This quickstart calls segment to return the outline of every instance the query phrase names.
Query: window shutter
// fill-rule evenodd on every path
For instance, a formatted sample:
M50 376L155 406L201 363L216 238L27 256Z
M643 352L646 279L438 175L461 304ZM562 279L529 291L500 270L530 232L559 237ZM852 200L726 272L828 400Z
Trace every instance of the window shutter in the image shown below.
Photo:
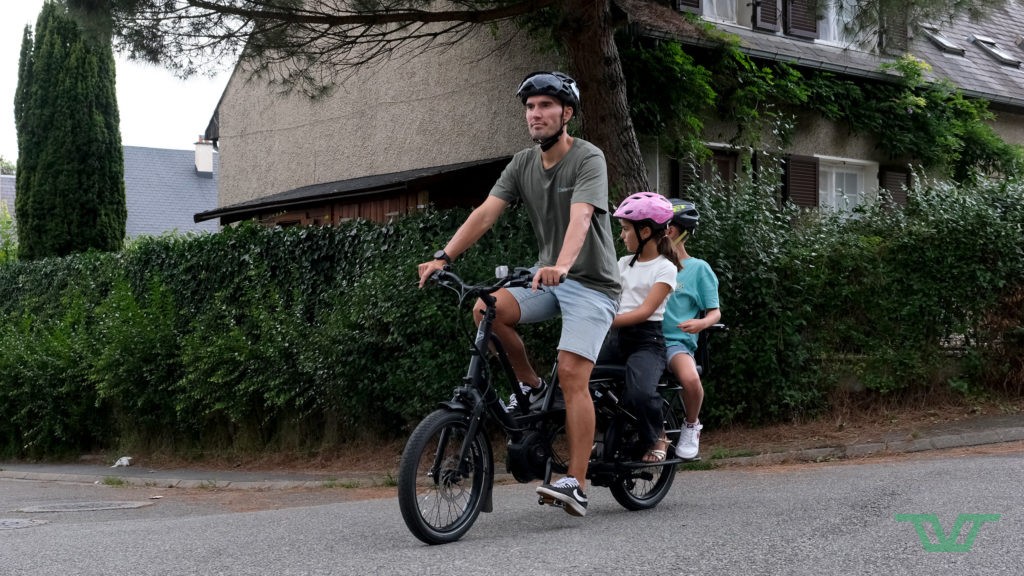
M738 154L730 151L714 150L711 163L724 183L728 184L733 182L737 178L738 164Z
M687 12L701 14L702 12L702 0L677 0L677 9L682 12Z
M790 156L785 160L784 173L784 198L801 207L819 207L818 188L819 164L817 158L805 156Z
M753 0L754 16L753 20L754 24L754 29L774 32L779 30L779 9L778 2L781 0Z
M785 0L785 34L801 38L814 39L818 37L816 4L817 0Z
M671 189L673 197L687 197L687 188L703 180L703 169L699 166L694 166L690 161L681 161L677 159L672 159L672 176Z
M879 183L880 187L886 190L891 194L893 202L904 207L907 203L907 192L910 187L910 173L905 169L897 167L884 167L879 170Z

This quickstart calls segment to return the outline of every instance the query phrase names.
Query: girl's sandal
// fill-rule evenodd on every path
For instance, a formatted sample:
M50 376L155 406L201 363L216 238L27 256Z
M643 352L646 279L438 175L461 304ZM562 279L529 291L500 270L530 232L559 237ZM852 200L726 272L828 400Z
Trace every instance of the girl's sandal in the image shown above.
M669 440L663 436L657 440L653 448L648 450L645 454L642 460L645 463L660 463L666 460L667 453L667 449L669 445Z

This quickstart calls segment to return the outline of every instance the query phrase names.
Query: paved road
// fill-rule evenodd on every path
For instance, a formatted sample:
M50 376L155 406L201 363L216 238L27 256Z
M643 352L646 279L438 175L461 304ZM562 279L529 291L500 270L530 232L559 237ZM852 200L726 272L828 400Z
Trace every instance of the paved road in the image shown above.
M1024 455L1019 444L918 457L826 464L741 468L682 473L667 501L653 511L632 514L620 508L605 489L591 489L591 514L583 520L535 504L532 485L500 486L495 493L495 513L483 515L467 536L455 544L431 547L420 544L406 531L394 498L322 504L323 491L283 509L238 513L211 498L164 498L138 509L47 513L16 512L29 506L74 502L147 501L154 489L0 480L0 519L45 520L44 524L17 529L0 529L0 574L13 576L56 575L237 575L460 574L487 575L624 574L721 575L924 574L1019 575L1024 561ZM935 513L947 531L959 513L1000 514L1000 520L981 525L970 553L925 552L912 524L895 520L895 514Z

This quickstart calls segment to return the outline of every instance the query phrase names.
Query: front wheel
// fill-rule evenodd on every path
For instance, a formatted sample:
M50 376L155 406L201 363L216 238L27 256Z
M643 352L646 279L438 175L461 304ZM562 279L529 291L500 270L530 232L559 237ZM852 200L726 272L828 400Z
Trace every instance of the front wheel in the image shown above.
M437 410L426 417L417 427L407 442L400 461L398 481L398 497L401 513L408 528L418 539L429 544L442 544L456 541L468 531L481 511L487 487L493 480L492 460L489 445L481 429L468 443L467 461L460 467L459 458L467 438L469 421L467 414L446 410Z
M610 491L617 502L625 508L632 511L649 509L655 507L668 493L671 488L676 472L676 466L663 464L647 467L630 469L616 478L609 487ZM677 420L669 405L665 402L664 413L664 430L674 430L678 428Z

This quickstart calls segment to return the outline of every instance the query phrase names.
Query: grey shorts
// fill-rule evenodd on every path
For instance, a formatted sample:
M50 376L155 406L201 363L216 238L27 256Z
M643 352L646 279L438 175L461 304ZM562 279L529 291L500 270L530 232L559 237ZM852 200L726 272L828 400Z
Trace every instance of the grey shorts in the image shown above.
M584 286L575 280L568 279L556 287L545 286L538 289L513 287L508 289L520 306L520 324L535 323L551 319L562 314L562 327L558 350L575 353L595 363L618 307L616 300L602 293Z
M670 364L673 357L678 354L687 354L693 357L694 353L690 349L683 345L679 344L676 344L667 346L666 351L666 359Z

